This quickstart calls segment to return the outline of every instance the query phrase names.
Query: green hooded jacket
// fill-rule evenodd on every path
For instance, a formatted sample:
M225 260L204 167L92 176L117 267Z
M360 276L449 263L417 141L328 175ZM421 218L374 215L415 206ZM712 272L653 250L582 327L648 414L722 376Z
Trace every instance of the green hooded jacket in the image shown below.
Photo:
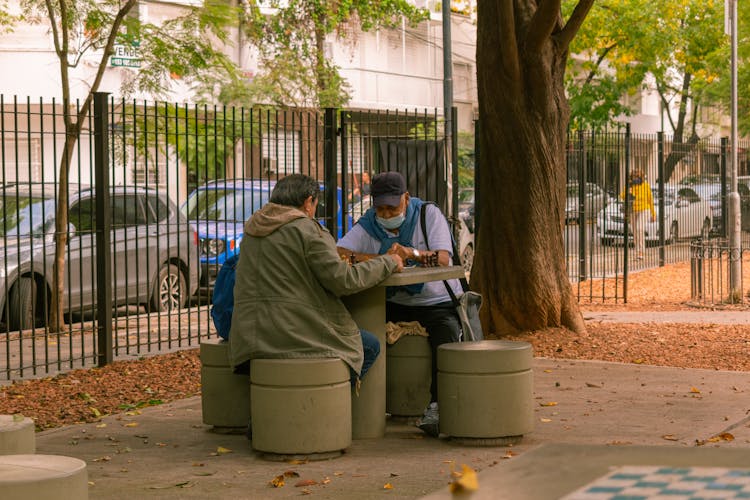
M340 358L359 374L362 366L363 352L359 329L339 297L373 287L390 276L397 266L391 258L385 255L351 266L339 257L332 235L316 221L297 208L269 203L255 213L245 224L234 290L234 306L230 334L230 363L235 367L253 358Z

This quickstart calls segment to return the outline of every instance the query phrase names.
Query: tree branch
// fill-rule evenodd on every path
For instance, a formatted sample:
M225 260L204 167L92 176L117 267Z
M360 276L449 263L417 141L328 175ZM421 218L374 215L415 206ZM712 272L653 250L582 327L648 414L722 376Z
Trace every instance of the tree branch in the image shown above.
M579 0L579 2L562 30L556 35L560 46L567 50L569 45L579 30L595 0Z
M46 8L47 6L48 16L53 36L53 42L55 47L55 51L60 58L61 54L60 38L55 19L55 15L53 7L50 0L45 0Z
M526 37L526 45L529 50L536 51L552 33L560 16L561 4L561 0L540 0L537 8L529 24L529 28ZM593 0L580 0L585 1L593 2ZM511 2L501 2L504 3L513 3Z
M107 60L111 53L121 25L124 19L137 2L137 0L128 0L126 4L118 11L113 21L103 52L102 57L99 63L95 77L89 92L79 113L79 120L86 116L91 100L92 102L94 92L98 91L102 78L107 66Z
M609 52L614 49L617 45L617 43L613 43L613 44L605 48L599 55L594 68L590 71L585 81L584 85L590 84L596 74L596 71L604 60Z
M661 100L663 107L661 111L662 115L666 111L667 116L673 131L674 132L676 128L672 117L670 108L670 104L666 97L664 93L664 89L657 82L656 87L657 85L657 91Z

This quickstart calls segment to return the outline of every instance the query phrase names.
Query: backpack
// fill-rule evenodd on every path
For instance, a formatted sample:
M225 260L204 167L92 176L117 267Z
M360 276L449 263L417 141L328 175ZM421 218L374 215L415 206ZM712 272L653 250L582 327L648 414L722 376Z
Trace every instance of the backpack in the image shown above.
M224 340L228 340L230 331L234 302L234 293L233 293L235 282L236 267L239 260L239 254L235 254L224 262L218 274L213 288L212 305L210 312L218 335Z

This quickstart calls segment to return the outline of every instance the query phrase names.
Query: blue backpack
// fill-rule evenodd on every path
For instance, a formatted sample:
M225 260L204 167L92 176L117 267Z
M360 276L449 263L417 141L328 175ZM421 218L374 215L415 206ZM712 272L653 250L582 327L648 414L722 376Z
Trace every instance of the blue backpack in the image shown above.
M213 322L219 336L225 340L228 340L230 331L234 301L234 295L233 291L235 283L236 266L239 260L239 254L235 254L224 262L217 276L214 286L212 300L211 314Z

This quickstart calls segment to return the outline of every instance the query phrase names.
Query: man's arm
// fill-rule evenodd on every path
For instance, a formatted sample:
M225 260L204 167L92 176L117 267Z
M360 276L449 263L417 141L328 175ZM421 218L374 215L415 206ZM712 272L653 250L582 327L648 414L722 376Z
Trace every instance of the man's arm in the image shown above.
M355 262L363 262L378 256L378 254L373 254L357 252L347 248L337 246L336 248L337 252L342 260L351 261L352 253L355 257Z

